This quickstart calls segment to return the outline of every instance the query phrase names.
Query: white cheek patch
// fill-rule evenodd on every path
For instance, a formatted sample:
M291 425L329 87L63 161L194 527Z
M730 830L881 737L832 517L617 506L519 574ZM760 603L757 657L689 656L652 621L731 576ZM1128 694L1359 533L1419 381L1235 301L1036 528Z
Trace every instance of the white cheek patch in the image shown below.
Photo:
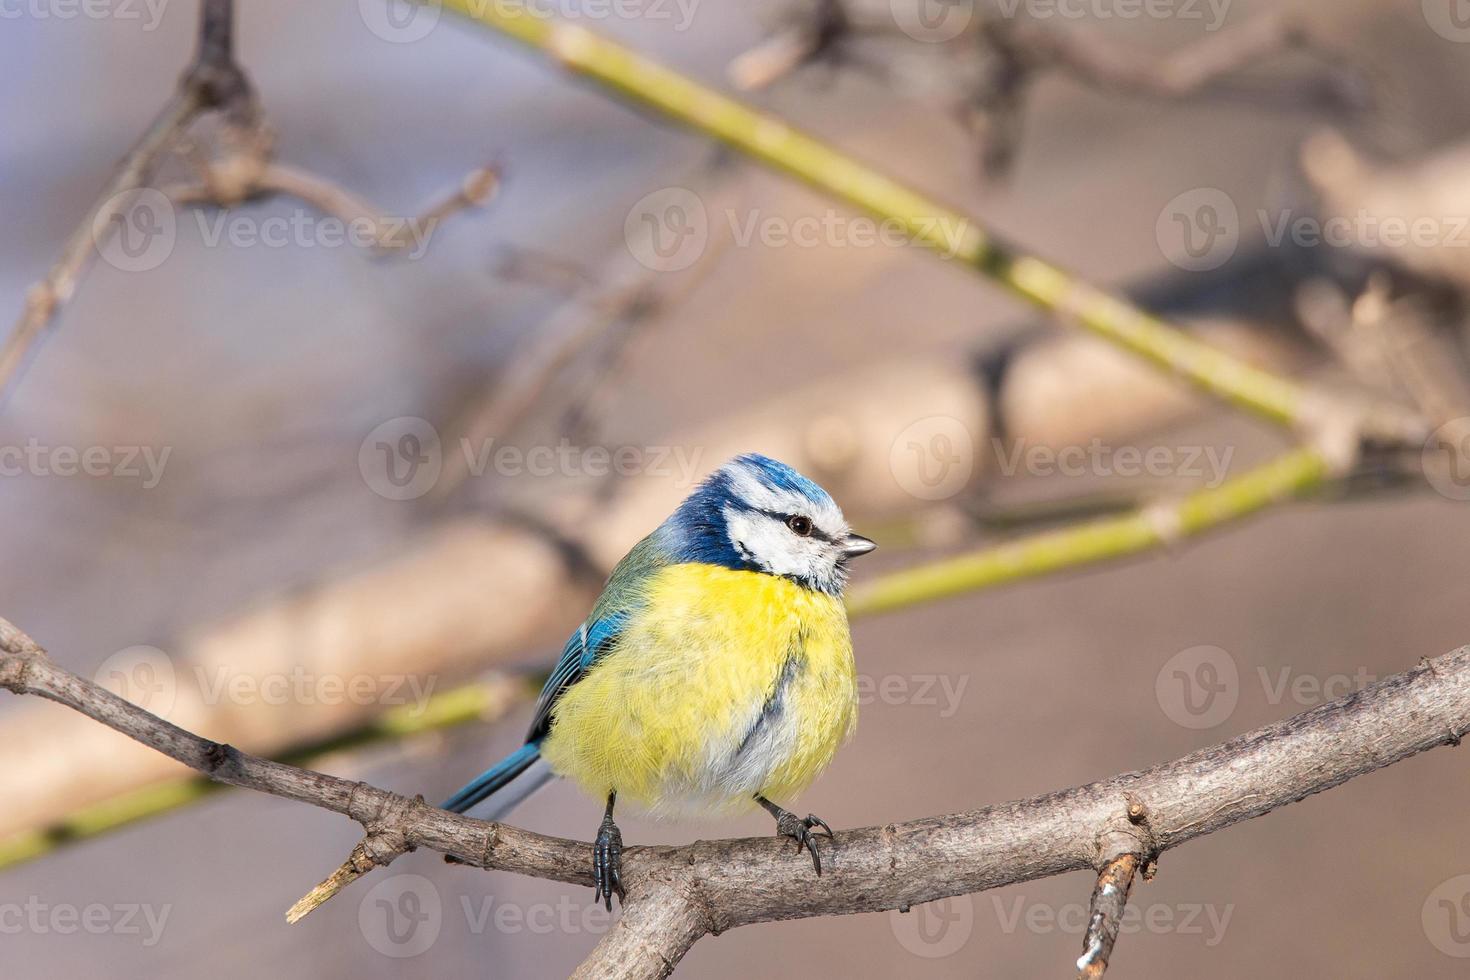
M797 538L780 520L761 513L754 513L727 506L723 512L731 542L761 569L772 574L824 579L830 575L832 570L825 543L813 538Z

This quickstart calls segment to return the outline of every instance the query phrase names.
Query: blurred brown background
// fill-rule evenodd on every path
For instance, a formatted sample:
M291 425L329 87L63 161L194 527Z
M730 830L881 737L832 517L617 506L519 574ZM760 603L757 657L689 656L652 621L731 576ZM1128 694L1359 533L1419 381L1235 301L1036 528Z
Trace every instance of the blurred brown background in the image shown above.
M177 653L181 637L303 588L400 557L436 522L544 493L534 476L486 477L448 506L384 499L358 467L364 437L400 416L424 417L445 434L563 304L560 290L505 274L506 249L533 249L612 278L642 274L624 238L625 219L643 196L669 186L734 187L736 212L787 221L845 213L814 194L743 163L711 176L703 139L652 122L449 15L419 42L390 43L370 30L372 0L306 5L257 0L240 10L238 47L278 135L278 155L403 214L492 160L505 183L491 206L445 220L422 257L374 259L351 247L210 246L190 216L165 262L137 273L97 262L0 415L0 446L170 447L160 481L18 474L0 480L0 611L81 674L138 643ZM902 820L1022 797L1157 763L1289 714L1467 642L1465 504L1423 485L1292 505L1169 552L856 623L858 667L875 684L855 740L800 805L841 828ZM1084 276L1194 317L1247 321L1328 379L1345 374L1292 323L1290 296L1309 275L1359 287L1364 259L1351 249L1268 244L1257 211L1312 213L1299 147L1326 124L1348 131L1367 157L1411 165L1457 142L1470 126L1470 45L1430 1L1325 0L1285 5L1376 87L1371 110L1324 107L1320 60L1287 51L1183 100L1138 97L1046 72L1033 87L1010 178L983 180L976 146L943 96L946 67L915 66L911 88L854 68L815 66L750 97ZM341 818L264 796L228 791L195 806L0 872L0 949L6 977L70 976L100 970L117 977L554 976L569 973L607 926L586 890L445 866L434 853L410 854L290 928L283 910L344 857L358 829ZM1135 888L1136 930L1120 939L1112 969L1117 977L1464 976L1470 926L1469 890L1462 755L1445 749L1164 855L1157 880ZM813 248L753 243L728 247L674 308L642 324L575 433L603 446L659 446L808 384L918 354L967 364L1057 330L996 288L915 250L827 240ZM17 310L108 173L171 88L193 45L195 5L164 0L158 15L60 16L60 4L17 7L0 32L0 216L0 310ZM794 922L744 929L697 944L679 976L1014 977L1064 974L1080 951L1090 879L1081 873L955 900L911 913ZM328 770L437 800L519 742L529 707L500 720L328 760ZM728 62L765 38L779 9L701 0L689 20L607 16L589 24L721 87ZM1240 213L1240 249L1224 267L1195 273L1169 262L1169 202L1199 188L1223 189ZM1236 705L1209 728L1188 728L1158 680L1174 655L1214 646L1237 668ZM1230 450L1232 474L1282 447L1279 433L1215 407L1136 435L1130 445ZM1182 17L1098 18L1096 3L1084 17L1051 20L1156 59L1202 40L1205 22ZM1001 537L966 497L915 545L886 546L858 578ZM1152 492L1146 482L1096 474L1008 479L985 506ZM601 808L558 785L520 809L515 824L586 840ZM764 815L729 824L622 823L630 844L769 832ZM511 665L535 672L581 616L570 605ZM552 403L506 443L555 445L569 422ZM428 920L386 921L379 882L407 875L405 888ZM1221 32L1278 6L1234 0ZM0 724L64 709L0 701ZM275 199L240 209L254 222L303 210ZM66 927L68 912L96 904L98 928ZM882 532L913 514L858 512ZM0 743L0 800L17 759Z

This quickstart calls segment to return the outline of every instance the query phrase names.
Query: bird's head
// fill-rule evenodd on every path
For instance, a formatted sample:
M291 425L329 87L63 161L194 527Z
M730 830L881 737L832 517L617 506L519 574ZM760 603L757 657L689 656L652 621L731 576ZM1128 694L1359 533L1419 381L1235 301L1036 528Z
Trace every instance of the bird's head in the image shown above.
M702 562L786 577L812 589L838 595L845 584L848 560L872 551L876 546L871 540L853 533L836 503L825 490L785 464L760 454L744 454L721 467L688 497L662 529L665 544L680 560Z

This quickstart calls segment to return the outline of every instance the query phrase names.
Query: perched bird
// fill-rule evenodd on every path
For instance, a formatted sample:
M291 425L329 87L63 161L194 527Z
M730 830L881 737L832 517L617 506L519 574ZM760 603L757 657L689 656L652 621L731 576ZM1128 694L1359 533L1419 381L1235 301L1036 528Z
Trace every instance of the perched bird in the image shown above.
M875 542L852 532L835 502L824 489L780 461L748 453L727 463L697 488L662 525L633 547L616 567L588 618L569 639L536 704L524 746L461 789L442 807L461 814L500 792L483 816L495 820L555 775L568 777L607 806L592 850L597 901L621 897L621 835L612 817L617 798L630 799L654 812L730 810L758 803L777 820L777 831L808 850L817 873L822 872L814 834L832 830L816 816L798 817L773 801L791 799L811 783L855 728L856 678L843 595L849 560L874 550Z

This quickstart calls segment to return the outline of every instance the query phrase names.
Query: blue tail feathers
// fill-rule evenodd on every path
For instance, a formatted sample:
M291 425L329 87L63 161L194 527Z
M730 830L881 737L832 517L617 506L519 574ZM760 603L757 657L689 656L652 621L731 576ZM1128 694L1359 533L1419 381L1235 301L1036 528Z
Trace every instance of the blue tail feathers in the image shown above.
M530 742L486 771L462 788L440 806L443 810L462 814L504 787L534 764L539 757L539 742Z

